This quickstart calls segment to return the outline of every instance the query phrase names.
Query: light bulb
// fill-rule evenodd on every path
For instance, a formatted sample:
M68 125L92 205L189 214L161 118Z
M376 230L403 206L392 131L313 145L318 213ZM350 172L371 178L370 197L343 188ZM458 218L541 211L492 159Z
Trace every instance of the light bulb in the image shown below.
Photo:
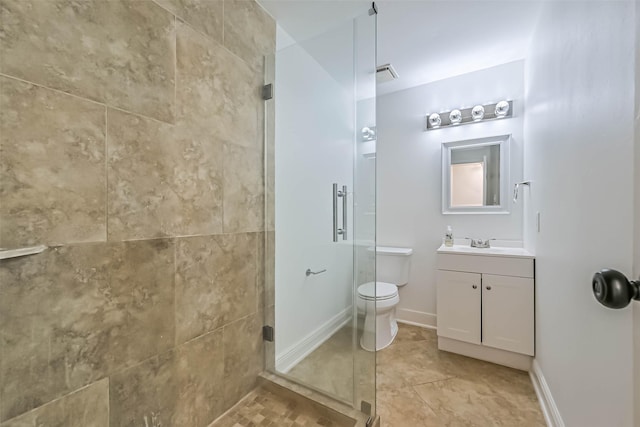
M495 111L495 115L497 118L501 118L506 116L509 111L510 107L508 102L506 101L501 101L496 104Z
M441 119L439 114L438 113L434 113L429 116L429 124L433 127L431 128L436 128L440 126L441 124Z
M450 120L452 125L460 124L462 120L462 114L460 110L456 109L455 109L450 112L449 117Z
M485 111L483 106L481 105L477 105L473 107L471 114L474 121L479 121L483 119Z

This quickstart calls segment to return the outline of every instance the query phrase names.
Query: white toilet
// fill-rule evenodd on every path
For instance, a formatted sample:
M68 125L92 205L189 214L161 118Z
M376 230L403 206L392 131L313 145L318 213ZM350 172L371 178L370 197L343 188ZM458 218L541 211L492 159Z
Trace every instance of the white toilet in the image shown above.
M380 350L388 346L393 342L398 330L395 314L395 308L399 302L398 287L406 285L409 277L410 257L413 249L394 247L376 247L376 271L377 281L363 284L358 287L358 310L365 315L364 331L360 339L360 346L367 351L375 351Z

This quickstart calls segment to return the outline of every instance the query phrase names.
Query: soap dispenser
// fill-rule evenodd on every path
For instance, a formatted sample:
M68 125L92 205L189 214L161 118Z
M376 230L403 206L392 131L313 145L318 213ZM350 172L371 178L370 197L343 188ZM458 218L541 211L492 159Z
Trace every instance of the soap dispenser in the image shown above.
M453 231L451 226L449 225L446 230L444 242L446 247L452 247L454 242L453 239Z

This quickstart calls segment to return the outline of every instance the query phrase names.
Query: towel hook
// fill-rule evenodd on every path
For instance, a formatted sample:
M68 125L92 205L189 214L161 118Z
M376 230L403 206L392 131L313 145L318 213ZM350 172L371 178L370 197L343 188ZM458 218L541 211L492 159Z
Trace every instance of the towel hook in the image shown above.
M514 203L518 203L517 202L519 191L520 186L527 185L525 186L530 186L531 182L532 181L521 181L523 182L519 182L514 185L513 199Z

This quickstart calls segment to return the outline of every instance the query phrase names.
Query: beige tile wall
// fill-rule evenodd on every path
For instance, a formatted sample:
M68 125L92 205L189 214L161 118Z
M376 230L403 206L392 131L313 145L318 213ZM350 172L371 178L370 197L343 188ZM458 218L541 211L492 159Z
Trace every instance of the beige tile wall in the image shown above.
M37 255L0 262L0 427L35 426L206 426L254 386L263 365L261 333L265 292L264 243L263 104L259 94L263 80L263 56L275 49L275 23L253 0L0 0L0 248L13 248L44 243L55 247Z

